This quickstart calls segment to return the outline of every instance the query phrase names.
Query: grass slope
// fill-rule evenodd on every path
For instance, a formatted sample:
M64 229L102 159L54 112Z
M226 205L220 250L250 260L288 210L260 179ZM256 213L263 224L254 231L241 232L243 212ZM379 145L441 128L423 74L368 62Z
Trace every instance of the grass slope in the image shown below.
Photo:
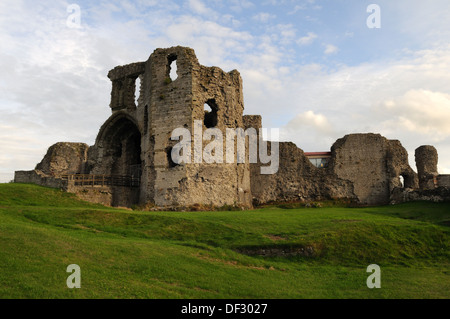
M197 212L145 212L114 209L79 201L72 194L32 185L14 184L0 184L0 298L450 298L450 239L450 203L411 203L393 206L364 208L333 207L284 209L273 207L248 211ZM381 268L381 289L368 289L366 285L367 274L366 269L369 264L378 264ZM81 289L68 289L66 266L77 263L81 268Z

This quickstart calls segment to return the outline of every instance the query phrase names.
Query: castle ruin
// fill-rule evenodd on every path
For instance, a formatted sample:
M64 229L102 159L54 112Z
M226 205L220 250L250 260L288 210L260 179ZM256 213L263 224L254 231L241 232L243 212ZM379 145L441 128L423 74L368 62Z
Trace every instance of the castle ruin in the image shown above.
M184 128L192 132L191 140L197 138L192 134L196 128L204 132L210 128L217 128L223 132L227 129L261 129L262 121L260 115L244 115L244 107L242 79L238 71L225 72L217 67L206 67L199 64L193 49L185 47L173 47L166 49L156 49L146 62L140 62L116 67L108 73L112 86L110 107L112 114L101 127L93 147L80 143L58 143L50 147L43 160L31 171L16 171L15 182L30 183L59 188L75 193L82 199L107 205L127 207L149 204L163 208L202 205L222 206L229 205L249 208L256 204L285 201L315 201L333 199L347 199L362 205L378 205L418 199L449 199L450 177L437 173L437 150L431 146L421 146L416 151L417 174L408 164L408 154L399 141L387 139L378 134L350 134L336 141L332 146L324 168L313 164L311 158L291 142L278 142L279 168L275 174L261 174L262 163L249 161L229 163L175 163L171 156L173 148L178 142L170 137L176 128ZM171 70L176 67L176 76L171 77ZM268 150L272 148L274 142L267 142ZM247 152L249 146L247 140L245 147ZM135 91L140 92L136 100Z

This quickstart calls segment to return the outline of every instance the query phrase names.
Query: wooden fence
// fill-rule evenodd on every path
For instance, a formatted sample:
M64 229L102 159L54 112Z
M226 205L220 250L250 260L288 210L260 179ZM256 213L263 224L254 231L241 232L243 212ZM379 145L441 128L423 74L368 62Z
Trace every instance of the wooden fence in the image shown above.
M100 186L98 187L107 186L113 186L136 187L140 187L140 178L129 175L102 175L80 174L73 174L71 175L63 175L62 179L75 186Z

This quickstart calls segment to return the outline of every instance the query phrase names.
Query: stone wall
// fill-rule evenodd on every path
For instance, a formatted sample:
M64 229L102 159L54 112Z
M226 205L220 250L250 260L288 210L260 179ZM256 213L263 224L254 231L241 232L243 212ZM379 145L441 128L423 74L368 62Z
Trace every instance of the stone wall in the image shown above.
M111 187L93 187L85 186L87 187L69 185L66 191L76 194L77 197L82 200L107 206L113 206L113 191Z
M305 201L344 198L363 205L382 205L390 202L392 193L396 188L405 189L418 189L418 176L408 164L408 154L399 141L387 139L378 134L367 133L369 134L350 134L336 141L331 148L331 156L328 168L318 168L312 165L302 150L296 147L293 143L285 142L279 143L280 163L278 173L271 175L260 175L259 170L260 164L252 165L251 181L253 198L256 203L264 203L272 201Z
M446 187L450 188L450 175L439 175L436 177L437 181L437 186L440 187Z
M193 109L192 120L202 124L201 128L202 132L212 128L219 130L222 136L214 136L223 141L222 155L222 163L207 163L186 165L187 169L187 178L181 186L185 187L189 184L188 193L194 195L190 200L194 202L210 204L218 206L227 205L238 205L246 207L251 207L250 180L250 167L248 161L240 164L236 162L236 145L232 151L235 162L226 164L226 147L225 143L226 129L244 128L243 117L244 105L243 96L242 79L238 71L225 72L217 67L208 67L196 65L193 70L192 105ZM202 145L204 149L211 141L204 139ZM181 191L182 198L186 196L186 188Z
M16 171L15 174L14 182L17 183L34 184L47 187L56 188L60 188L65 189L67 185L67 182L62 180L62 179L46 175L40 171L34 170L30 171Z
M314 166L304 154L304 152L293 143L289 142L279 142L279 152L280 156L278 173L274 174L264 175L260 172L261 163L252 164L252 173L251 177L252 193L255 205L275 201L277 202L282 201L288 202L295 201L316 201L340 198L353 200L357 199L354 193L352 184L344 179L340 179L326 168L318 168ZM269 150L272 143L268 142Z
M87 154L89 146L83 143L73 143L61 142L50 146L42 161L37 165L35 169L50 176L59 176L69 174L83 173L85 170L85 165L87 161Z
M438 187L431 189L404 189L398 188L393 191L391 198L390 204L397 204L406 202L417 201L422 201L441 202L450 201L450 187Z
M198 62L192 49L177 47L166 49L158 49L154 51L147 62L144 81L145 89L144 104L148 106L149 119L148 126L149 149L144 171L146 175L142 178L148 182L141 187L147 187L146 199L141 199L141 202L148 201L153 202L159 206L171 206L178 202L177 197L180 181L186 177L186 168L183 164L175 166L170 160L171 148L178 142L171 140L172 131L176 128L185 128L190 130L192 126L192 83L193 79L192 70ZM177 77L170 78L170 71L177 66Z
M71 143L61 142L50 146L46 154L40 163L36 165L35 170L29 171L19 171L15 172L15 177L14 181L17 183L30 183L53 188L67 188L67 182L62 180L61 177L63 175L84 173L86 167L88 150L89 146L83 143Z
M142 79L142 74L144 73L145 63L141 62L137 62L128 65L116 67L108 73L108 78L112 81L111 100L110 106L113 112L125 109L133 110L137 106L135 102L136 82L137 77Z
M385 203L390 196L386 162L387 144L385 140L381 136L373 134L369 135L357 134L359 135L348 135L336 141L331 149L332 155L329 165L333 173L342 179L351 181L354 186L354 191L360 202L369 205L381 203Z
M390 194L396 187L417 188L418 184L418 179L416 174L411 168L408 163L408 156L406 151L401 145L399 141L389 140L378 134L370 134L350 134L336 141L331 149L332 153L330 164L331 171L339 178L349 181L353 184L355 194L361 204L374 205L387 204L390 200ZM400 175L404 180L404 186L401 184Z
M139 196L139 190L138 188L102 186L103 187L95 186L81 186L67 185L69 186L65 189L69 192L76 194L77 197L82 200L107 206L122 207L131 207L137 203L137 199Z

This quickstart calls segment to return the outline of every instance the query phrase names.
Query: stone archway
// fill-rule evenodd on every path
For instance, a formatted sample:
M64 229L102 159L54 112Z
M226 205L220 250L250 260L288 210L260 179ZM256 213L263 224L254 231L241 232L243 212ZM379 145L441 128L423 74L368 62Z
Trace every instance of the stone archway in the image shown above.
M124 113L113 116L103 125L97 138L96 144L102 151L102 159L95 170L111 177L112 201L112 206L123 206L130 207L135 204L139 204L140 182L142 170L141 147L141 133L138 127L132 118Z
M141 164L141 136L135 125L128 120L124 119L117 124L111 137L109 146L110 148L112 159L112 165L110 169L111 175L136 175L139 170L138 168Z

